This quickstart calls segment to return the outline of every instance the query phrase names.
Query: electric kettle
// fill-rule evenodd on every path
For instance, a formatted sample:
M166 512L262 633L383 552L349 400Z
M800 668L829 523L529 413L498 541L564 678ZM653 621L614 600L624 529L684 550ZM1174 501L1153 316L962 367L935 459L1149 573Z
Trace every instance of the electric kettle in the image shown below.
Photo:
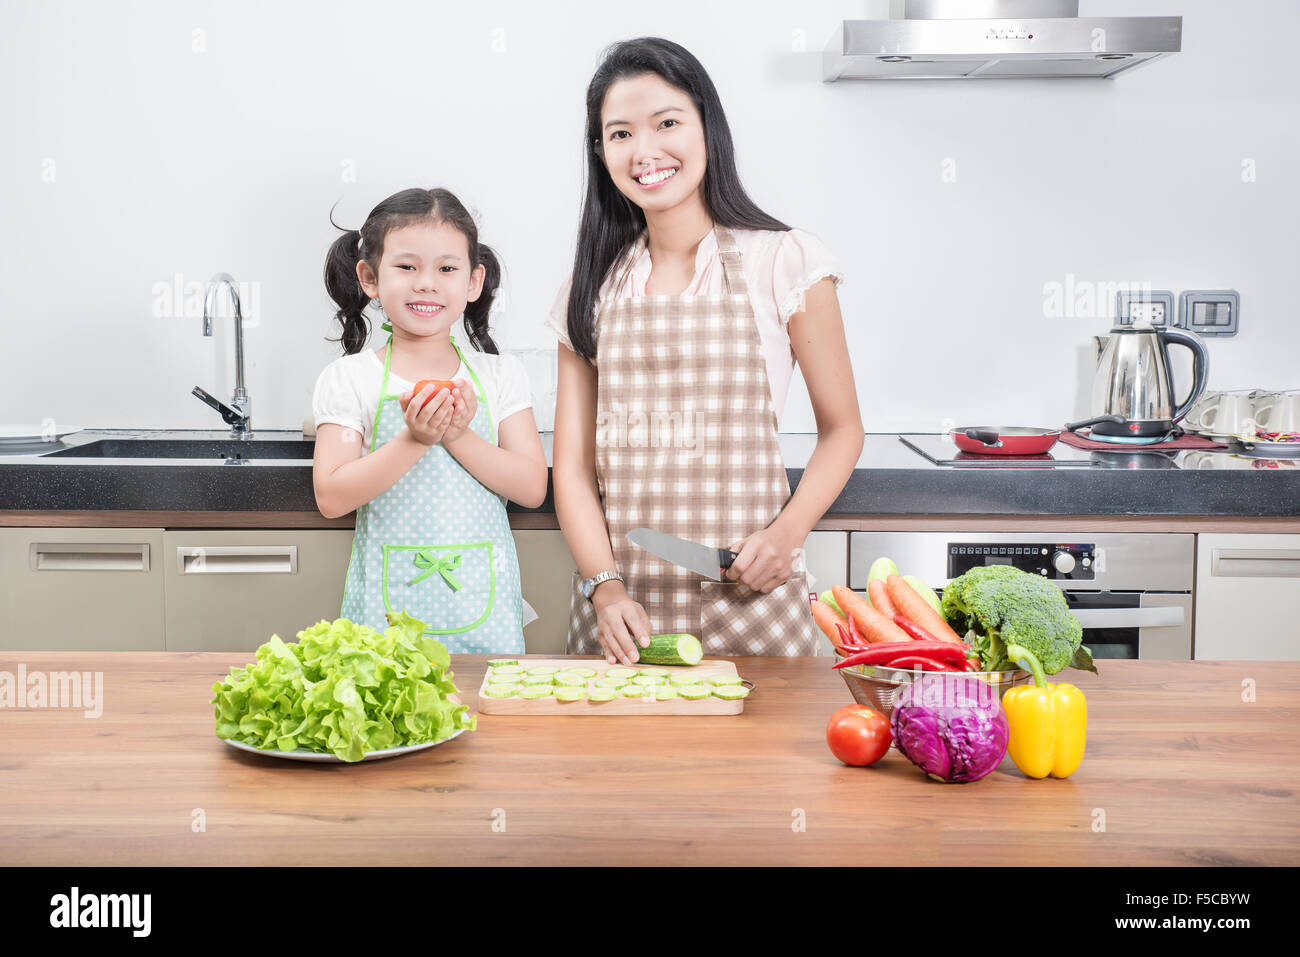
M1092 392L1092 418L1065 426L1070 430L1092 425L1090 437L1102 441L1131 442L1158 441L1168 436L1201 395L1207 384L1209 357L1203 341L1194 334L1176 329L1145 326L1119 326L1113 329L1099 359ZM1193 352L1193 382L1188 395L1180 404L1175 404L1168 352L1169 344L1186 347Z

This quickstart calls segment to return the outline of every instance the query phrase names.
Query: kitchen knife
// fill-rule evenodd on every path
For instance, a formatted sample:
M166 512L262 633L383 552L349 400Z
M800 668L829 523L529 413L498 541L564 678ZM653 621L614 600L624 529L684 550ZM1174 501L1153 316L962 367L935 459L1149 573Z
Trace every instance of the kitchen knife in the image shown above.
M731 566L739 554L724 548L710 547L654 530L642 527L627 532L627 539L662 559L717 581L724 581L722 570Z

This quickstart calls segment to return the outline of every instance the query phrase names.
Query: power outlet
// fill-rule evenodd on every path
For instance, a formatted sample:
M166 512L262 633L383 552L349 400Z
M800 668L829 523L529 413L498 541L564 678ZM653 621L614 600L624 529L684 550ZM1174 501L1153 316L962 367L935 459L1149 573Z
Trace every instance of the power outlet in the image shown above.
M1174 308L1174 297L1172 291L1131 292L1122 290L1116 294L1116 324L1122 326L1140 325L1138 326L1168 327L1176 324L1176 314Z

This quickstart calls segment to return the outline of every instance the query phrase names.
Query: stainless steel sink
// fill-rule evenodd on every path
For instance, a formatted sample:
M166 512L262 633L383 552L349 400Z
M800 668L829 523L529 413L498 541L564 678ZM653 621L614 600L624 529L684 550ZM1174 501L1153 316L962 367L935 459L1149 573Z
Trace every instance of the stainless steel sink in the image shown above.
M86 443L43 455L45 459L64 457L116 459L225 459L231 461L243 461L273 459L313 459L315 442L296 440L261 440L255 441L208 439L105 439Z

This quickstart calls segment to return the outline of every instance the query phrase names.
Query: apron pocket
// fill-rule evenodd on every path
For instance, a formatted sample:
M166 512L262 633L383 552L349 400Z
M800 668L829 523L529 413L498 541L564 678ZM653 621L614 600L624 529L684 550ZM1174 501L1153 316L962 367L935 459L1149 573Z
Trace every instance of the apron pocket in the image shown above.
M469 631L485 623L493 609L495 594L495 557L492 540L480 542L446 545L383 545L382 588L384 607L391 612L402 611L426 623L425 635L454 634Z
M701 581L700 640L706 655L750 655L783 656L816 654L816 642L808 626L813 622L804 571L797 571L784 583L765 595L737 582Z

